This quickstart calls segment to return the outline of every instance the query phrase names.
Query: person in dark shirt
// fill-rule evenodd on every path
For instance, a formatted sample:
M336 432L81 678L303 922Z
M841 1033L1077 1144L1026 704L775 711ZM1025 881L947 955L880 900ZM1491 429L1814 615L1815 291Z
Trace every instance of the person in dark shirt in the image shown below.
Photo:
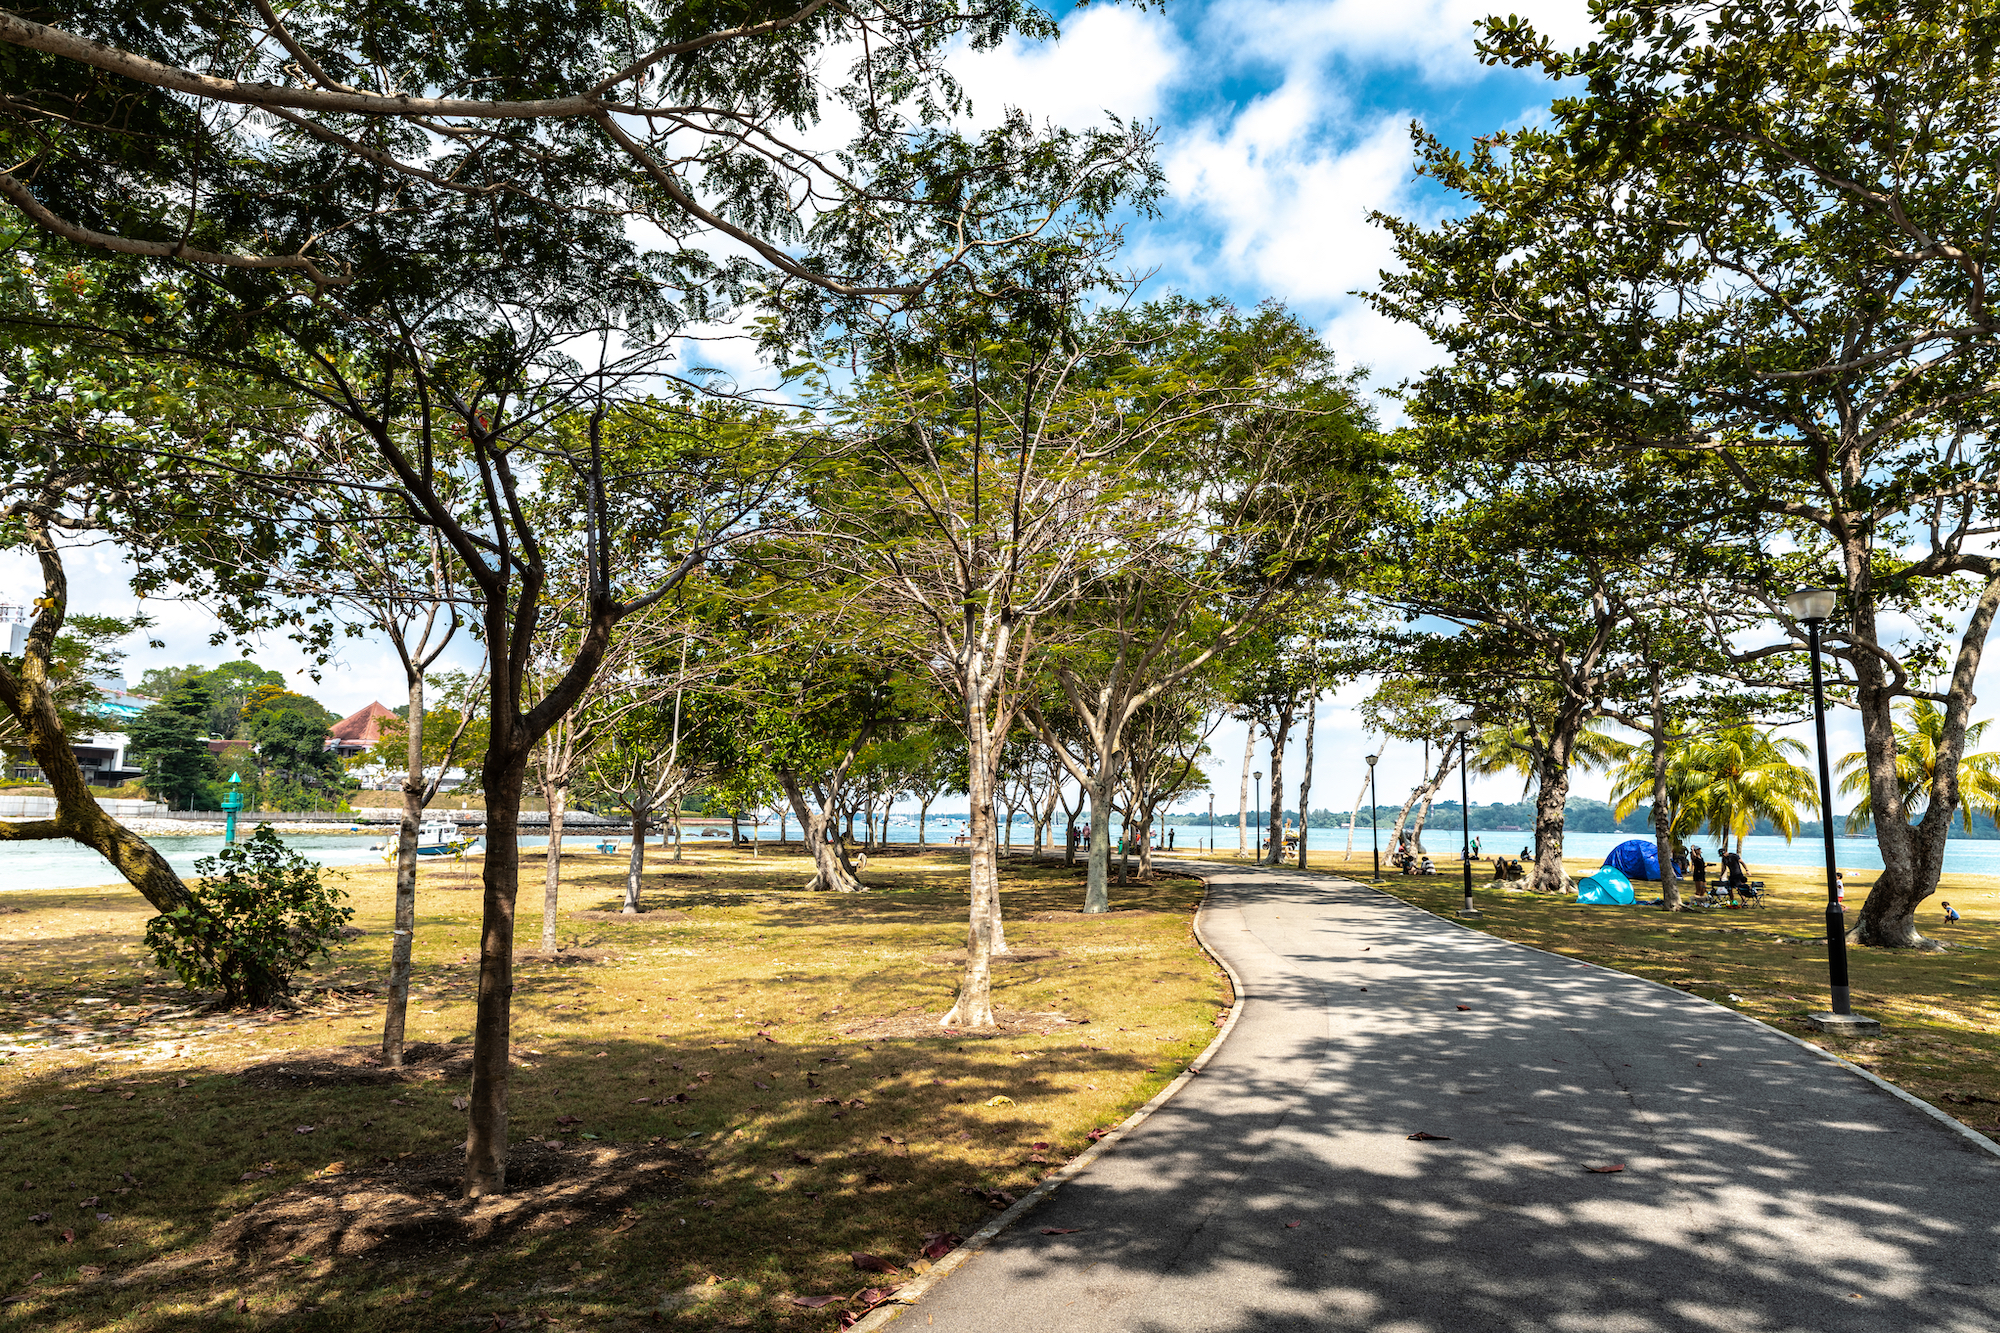
M1732 904L1740 903L1739 892L1749 887L1749 878L1740 856L1734 851L1725 848L1721 853L1720 862L1724 880Z
M1689 857L1690 871L1696 897L1705 896L1708 890L1707 879L1708 864L1699 847L1690 848Z

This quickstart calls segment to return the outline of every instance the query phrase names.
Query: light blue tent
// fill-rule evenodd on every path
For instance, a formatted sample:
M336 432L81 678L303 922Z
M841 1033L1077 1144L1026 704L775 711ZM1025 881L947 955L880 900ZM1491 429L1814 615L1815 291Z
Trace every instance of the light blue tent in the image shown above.
M1620 870L1608 866L1602 868L1589 877L1578 882L1578 904L1583 905L1633 905L1637 899L1631 880Z

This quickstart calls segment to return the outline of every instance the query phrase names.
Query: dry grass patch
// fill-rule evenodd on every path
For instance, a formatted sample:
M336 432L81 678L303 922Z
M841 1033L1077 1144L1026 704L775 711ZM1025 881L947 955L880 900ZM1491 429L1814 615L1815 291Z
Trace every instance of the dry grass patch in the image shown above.
M0 1232L15 1240L0 1260L1 1320L60 1331L254 1327L408 1330L452 1327L832 1329L855 1291L902 1280L854 1270L852 1251L885 1256L907 1276L927 1235L969 1231L1184 1069L1230 1002L1226 979L1191 940L1199 882L1179 877L1114 892L1125 912L1080 918L1081 872L1010 859L1001 893L1017 958L996 969L996 1000L1012 1024L978 1041L936 1027L955 990L964 934L964 853L948 850L873 858L865 895L806 894L804 856L693 845L682 864L651 861L641 917L619 916L625 855L566 857L562 953L522 955L515 1002L512 1128L523 1187L498 1205L463 1205L454 1195L479 930L477 894L440 892L468 867L422 866L410 1037L420 1058L402 1075L372 1066L393 889L386 868L347 872L361 936L310 978L300 1010L228 1015L206 1011L156 974L137 945L149 908L127 889L0 894L20 914L0 916L0 1028L17 1052L0 1071ZM793 1299L842 1296L815 1310Z
M1852 1059L1977 1129L2000 1136L2000 879L1986 876L1945 875L1940 892L1920 909L1920 930L1949 946L1940 952L1849 948L1854 1009L1883 1020L1881 1038L1833 1038L1809 1029L1804 1016L1828 1007L1822 874L1782 868L1752 870L1768 886L1765 906L1667 914L1643 904L1658 886L1637 882L1641 904L1633 907L1583 907L1568 899L1497 887L1475 869L1475 894L1484 919L1474 924L1497 935L1630 972L1734 1008ZM1463 903L1459 863L1455 858L1430 877L1391 876L1384 886L1390 893L1445 916ZM1363 856L1347 863L1315 853L1313 867L1368 877L1370 864ZM1857 909L1875 872L1849 872L1847 903ZM1598 868L1594 859L1567 860L1569 873L1579 878ZM1943 922L1939 899L1951 901L1965 919L1953 926Z

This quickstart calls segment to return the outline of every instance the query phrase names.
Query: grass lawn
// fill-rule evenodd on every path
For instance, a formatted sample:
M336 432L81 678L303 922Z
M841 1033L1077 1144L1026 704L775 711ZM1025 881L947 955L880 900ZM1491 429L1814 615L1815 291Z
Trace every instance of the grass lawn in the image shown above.
M1803 1017L1829 1008L1824 929L1824 878L1815 871L1752 868L1767 887L1767 906L1669 914L1643 905L1659 886L1638 882L1640 906L1586 907L1564 898L1496 886L1475 863L1474 890L1483 919L1468 923L1503 937L1656 980L1731 1007L1852 1059L1980 1131L2000 1134L2000 878L1947 874L1939 892L1918 911L1921 932L1951 946L1942 952L1849 948L1852 1007L1885 1025L1879 1038L1836 1038L1810 1030ZM1463 904L1461 866L1454 856L1432 876L1389 875L1383 887L1397 897L1449 917ZM1372 862L1314 850L1308 865L1368 880ZM1858 910L1872 875L1850 873L1846 898ZM1598 868L1595 859L1567 859L1570 874L1580 878ZM1945 924L1938 899L1949 900L1965 918L1955 925Z
M526 962L517 972L511 1121L519 1171L560 1196L566 1171L611 1149L647 1154L652 1183L609 1210L539 1205L479 1239L419 1229L248 1255L214 1249L215 1233L276 1212L337 1214L368 1181L450 1176L464 1137L462 1051L468 1051L480 901L474 863L423 865L409 1038L437 1052L424 1077L391 1083L296 1080L315 1052L354 1051L377 1042L393 888L387 868L346 872L359 937L310 977L300 1011L226 1015L203 1008L150 964L139 943L150 909L128 888L0 893L0 1046L17 1051L0 1066L0 1298L0 1328L53 1330L232 1329L638 1328L833 1329L857 1292L902 1278L856 1270L852 1251L886 1257L908 1275L927 1234L970 1231L1169 1081L1205 1046L1231 1000L1227 979L1197 948L1189 925L1201 885L1181 876L1114 891L1114 914L1080 917L1081 871L1010 861L1001 892L1015 959L996 966L996 1005L1020 1020L1005 1036L974 1040L935 1029L955 990L965 931L965 856L948 848L877 856L864 895L806 894L807 858L693 845L682 865L650 859L644 917L615 918L625 856L566 855L563 962ZM524 858L520 942L539 939L540 853Z

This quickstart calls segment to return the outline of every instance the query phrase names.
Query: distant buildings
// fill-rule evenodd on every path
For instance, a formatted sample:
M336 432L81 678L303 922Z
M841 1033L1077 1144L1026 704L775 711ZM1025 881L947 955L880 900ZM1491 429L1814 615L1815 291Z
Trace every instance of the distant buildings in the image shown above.
M111 729L71 738L71 746L87 783L94 786L116 787L143 776L143 767L132 761L129 751L130 738L121 727L157 701L125 690L123 679L106 679L95 682L101 695L94 710ZM45 774L21 745L4 746L7 776L18 781L45 781ZM0 620L0 630L6 631L10 654L18 654L26 636L26 623L15 620ZM0 607L0 613L19 611L24 608Z
M327 748L346 760L371 748L380 741L383 721L398 717L393 710L376 701L341 720L330 728Z

